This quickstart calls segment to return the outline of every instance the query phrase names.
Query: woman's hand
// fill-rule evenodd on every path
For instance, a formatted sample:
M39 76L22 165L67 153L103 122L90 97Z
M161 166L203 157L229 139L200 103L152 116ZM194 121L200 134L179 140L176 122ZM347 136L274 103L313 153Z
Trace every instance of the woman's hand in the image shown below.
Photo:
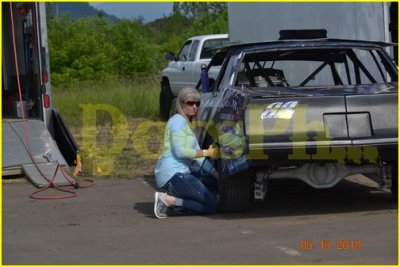
M215 159L219 157L220 155L219 148L213 148L211 144L208 149L200 150L196 151L196 158L205 157L209 157L213 159Z
M211 144L207 150L206 149L207 153L206 151L205 156L209 157L213 159L215 159L219 157L219 149L217 148L213 148Z

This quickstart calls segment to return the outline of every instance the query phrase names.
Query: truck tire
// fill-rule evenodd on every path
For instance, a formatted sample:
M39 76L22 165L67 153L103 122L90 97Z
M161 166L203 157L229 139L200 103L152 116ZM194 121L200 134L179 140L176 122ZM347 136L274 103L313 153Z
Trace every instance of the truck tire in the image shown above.
M174 98L171 100L170 110L169 113L169 117L171 117L177 113L178 112L176 108L176 97L172 97Z
M393 199L397 202L398 198L398 164L396 163L394 163L392 167L392 175L391 180L392 184L391 187L391 191Z
M232 176L226 177L221 177L219 180L219 208L221 212L229 213L249 211L252 197L252 181L251 177L253 177L250 172L246 171Z
M163 120L166 121L168 120L170 116L171 105L172 99L173 101L174 96L172 93L168 82L164 82L164 80L161 85L161 89L159 102L160 106L160 115Z

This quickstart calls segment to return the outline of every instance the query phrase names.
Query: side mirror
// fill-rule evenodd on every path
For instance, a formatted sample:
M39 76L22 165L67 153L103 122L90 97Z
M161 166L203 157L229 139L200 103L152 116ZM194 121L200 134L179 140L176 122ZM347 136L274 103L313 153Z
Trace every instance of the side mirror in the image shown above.
M165 58L169 61L176 61L176 59L174 53L170 52L168 52L165 54Z

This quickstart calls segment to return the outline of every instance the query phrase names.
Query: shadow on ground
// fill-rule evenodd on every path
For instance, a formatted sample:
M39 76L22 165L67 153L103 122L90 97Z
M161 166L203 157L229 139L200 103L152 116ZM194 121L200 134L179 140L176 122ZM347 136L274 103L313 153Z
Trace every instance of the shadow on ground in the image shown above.
M271 217L294 216L329 214L356 212L366 212L366 215L382 212L397 212L397 202L394 201L390 192L378 188L376 184L371 183L369 179L364 177L360 179L362 183L352 181L352 179L344 179L333 188L323 189L316 189L309 186L302 181L289 179L281 180L275 180L270 182L269 191L265 201L252 203L250 211L239 213L219 213L215 215L209 216L209 218L220 219L230 219L258 217ZM147 202L134 203L134 209L143 214L153 217L153 203ZM154 176L145 176L144 181L155 190L159 190L156 185Z

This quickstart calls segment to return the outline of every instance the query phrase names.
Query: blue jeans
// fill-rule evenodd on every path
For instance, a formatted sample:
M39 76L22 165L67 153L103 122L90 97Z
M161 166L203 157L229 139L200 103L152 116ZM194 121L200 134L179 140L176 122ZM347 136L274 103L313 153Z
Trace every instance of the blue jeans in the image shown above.
M202 176L198 176L192 173L183 174L181 173L176 173L162 188L167 191L167 193L177 198L176 207L181 207L185 210L189 210L198 214L212 214L216 212L217 205L216 200L214 196L210 191L211 190L213 192L217 190L217 180L211 175Z

